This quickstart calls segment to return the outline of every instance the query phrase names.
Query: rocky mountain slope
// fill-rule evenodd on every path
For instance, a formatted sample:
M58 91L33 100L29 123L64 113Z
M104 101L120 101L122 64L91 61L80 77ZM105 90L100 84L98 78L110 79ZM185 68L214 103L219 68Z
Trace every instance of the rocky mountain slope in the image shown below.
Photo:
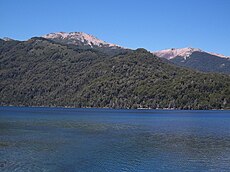
M201 71L208 72L214 72L230 74L230 57L225 56L220 54L213 53L202 51L201 49L193 48L183 48L179 49L171 48L173 49L169 49L153 52L153 54L159 57L164 58L172 62L177 65L182 66L188 67L194 69Z
M53 41L57 43L65 44L84 49L92 49L90 48L96 49L105 53L109 55L114 55L118 54L122 52L128 51L128 49L122 47L114 44L108 43L93 36L89 34L87 34L83 32L58 32L56 33L52 33L44 35L42 37Z
M68 32L70 33L64 32L56 32L58 33L53 33L47 34L41 37L53 40L60 43L68 44L81 45L93 47L112 47L116 48L120 46L114 44L108 43L97 38L91 35L81 32Z

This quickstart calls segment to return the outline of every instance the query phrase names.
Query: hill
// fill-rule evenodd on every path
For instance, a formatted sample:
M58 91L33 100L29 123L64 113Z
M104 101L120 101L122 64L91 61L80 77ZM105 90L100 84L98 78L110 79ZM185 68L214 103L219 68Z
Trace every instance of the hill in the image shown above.
M208 74L179 67L165 62L144 49L138 49L133 51L121 52L113 56L93 48L87 49L80 48L58 43L44 38L33 38L27 41L8 41L0 40L0 105L31 106L58 106L81 107L100 107L123 108L165 108L188 109L230 109L230 77L226 75L216 74L212 73Z

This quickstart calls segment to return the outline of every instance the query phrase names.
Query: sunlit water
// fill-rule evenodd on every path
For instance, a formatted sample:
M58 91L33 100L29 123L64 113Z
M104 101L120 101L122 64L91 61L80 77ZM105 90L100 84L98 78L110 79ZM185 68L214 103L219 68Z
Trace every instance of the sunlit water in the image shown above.
M98 109L75 109L53 108L32 108L0 107L0 171L5 172L20 171L24 172L28 171L33 172L52 171L56 172L89 171L180 171L230 171L230 111L184 111L152 110L120 110Z

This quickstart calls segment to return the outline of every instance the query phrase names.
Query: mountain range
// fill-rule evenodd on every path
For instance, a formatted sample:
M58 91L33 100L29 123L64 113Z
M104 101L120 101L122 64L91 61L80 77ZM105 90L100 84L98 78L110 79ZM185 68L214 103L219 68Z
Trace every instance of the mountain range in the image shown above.
M103 41L91 35L86 34L82 32L58 32L32 38L26 41L18 41L10 39L0 39L0 105L31 106L57 106L80 107L97 107L120 108L162 108L185 109L230 109L230 91L229 58L219 55L192 48L176 49L172 49L154 52L150 52L142 48L135 50L124 48L120 46Z
M230 57L222 55L222 54L207 52L197 48L185 47L187 48L173 48L152 52L156 56L165 59L170 62L174 63L176 65L186 67L200 71L207 72L214 72L221 73L230 74ZM129 51L130 49L125 48L116 44L108 43L95 37L95 36L81 32L57 32L55 33L51 33L41 36L43 38L48 39L57 43L61 44L65 44L83 49L88 49L90 48L101 51L109 55L116 55L120 53ZM12 41L13 39L6 37L2 40L8 41Z
M207 52L197 48L192 48L189 47L185 48L174 48L153 52L157 57L164 58L172 62L177 65L187 67L201 71L206 72L216 72L230 74L230 57L226 56L220 54ZM103 41L91 35L81 32L69 32L71 33L63 32L59 32L55 33L50 33L41 37L60 43L64 44L73 45L83 48L92 48L102 50L108 54L114 55L118 54L122 51L127 50L127 49L117 45Z
M187 67L201 71L206 72L216 72L230 74L230 57L225 56L220 54L207 52L197 48L193 48L187 47L189 48L174 48L153 52L157 57L164 58L172 62L177 65ZM102 50L108 54L114 55L118 54L122 51L127 50L127 49L120 46L103 41L91 35L81 32L72 32L68 33L64 32L59 32L55 33L50 33L41 37L60 43L64 44L73 45L83 48L92 48Z

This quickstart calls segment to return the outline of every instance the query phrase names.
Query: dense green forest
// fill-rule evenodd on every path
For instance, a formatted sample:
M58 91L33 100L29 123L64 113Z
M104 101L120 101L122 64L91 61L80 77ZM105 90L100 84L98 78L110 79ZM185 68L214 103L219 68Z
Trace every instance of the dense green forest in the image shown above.
M107 54L102 50L81 48L57 43L41 38L33 38L27 41L6 41L0 40L0 105L4 106L9 105L22 106L57 106L80 107L98 107L121 108L165 108L188 109L230 109L230 76L228 75L209 73L203 73L170 64L154 56L149 52L144 49L139 49L132 51L125 51Z

